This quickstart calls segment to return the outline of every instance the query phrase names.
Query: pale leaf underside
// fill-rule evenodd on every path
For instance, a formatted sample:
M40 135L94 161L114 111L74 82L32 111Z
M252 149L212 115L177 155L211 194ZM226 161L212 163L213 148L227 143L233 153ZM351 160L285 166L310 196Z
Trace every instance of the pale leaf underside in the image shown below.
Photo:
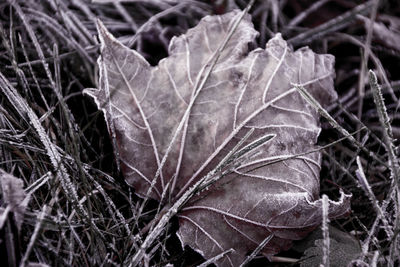
M279 34L267 42L266 49L249 50L249 44L253 42L258 33L254 30L249 15L243 19L226 45L205 84L200 83L239 12L234 11L224 15L205 17L197 26L184 34L171 40L168 57L160 61L157 66L152 67L136 52L122 45L99 23L99 31L102 47L99 62L100 75L99 88L86 91L103 111L111 133L115 138L122 169L127 180L136 190L137 194L160 200L176 200L192 185L216 167L230 151L250 130L255 129L242 147L268 135L274 135L272 139L243 156L231 172L190 202L179 212L180 226L178 234L183 245L189 245L209 259L231 248L235 250L218 261L219 266L238 266L248 253L270 234L275 235L261 251L268 256L290 247L291 241L302 238L320 224L322 211L319 196L320 153L311 153L296 157L291 157L314 149L320 131L318 114L303 99L292 84L301 84L324 106L337 97L333 87L333 68L334 58L330 55L318 55L306 47L293 52ZM329 202L329 213L331 218L342 216L349 210L349 196L343 195L338 202ZM149 191L152 182L155 186Z

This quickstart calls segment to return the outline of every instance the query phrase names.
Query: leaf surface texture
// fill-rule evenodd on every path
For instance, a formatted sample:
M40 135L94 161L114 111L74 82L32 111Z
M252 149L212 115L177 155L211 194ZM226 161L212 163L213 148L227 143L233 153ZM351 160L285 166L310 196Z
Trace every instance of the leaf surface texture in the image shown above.
M224 48L220 49L239 14L239 10L220 16L207 16L196 26L183 35L172 39L169 48L169 56L153 67L138 53L122 45L99 23L99 31L102 47L99 62L99 88L86 91L103 111L111 134L115 137L118 155L126 181L135 188L137 194L161 201L176 200L197 181L216 168L250 130L250 135L240 146L239 150L269 136L268 140L225 166L229 171L217 182L194 198L178 213L180 226L178 234L183 245L188 245L209 259L231 248L235 249L216 263L220 266L238 266L253 249L270 234L275 235L261 251L266 255L272 255L291 246L292 240L301 239L320 224L322 211L319 195L320 152L304 153L315 149L320 130L318 113L305 102L292 84L301 84L323 105L327 105L337 97L333 87L334 59L332 55L318 55L306 47L293 52L279 33L267 43L265 49L249 50L257 35L248 15L240 22ZM343 195L338 202L330 201L330 217L335 218L343 215L349 211L349 196ZM215 66L212 61L218 57Z

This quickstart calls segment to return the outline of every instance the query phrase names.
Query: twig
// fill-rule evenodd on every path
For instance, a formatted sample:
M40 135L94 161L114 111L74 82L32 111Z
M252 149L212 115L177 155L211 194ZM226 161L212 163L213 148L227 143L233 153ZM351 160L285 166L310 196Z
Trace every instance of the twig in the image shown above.
M309 7L305 10L300 13L289 22L287 26L289 29L297 25L301 22L312 13L331 0L321 0L314 3Z
M42 211L39 215L37 219L37 222L33 233L31 237L26 250L19 266L21 267L25 267L31 252L36 241L43 223L43 221L48 211L47 210L47 205L44 205L42 209Z
M216 262L225 256L226 254L234 252L233 248L229 249L225 251L224 251L217 255L209 259L203 263L197 266L198 267L206 267Z
M370 51L370 47L373 31L373 24L375 21L379 4L379 0L374 0L375 2L373 6L372 11L370 15L370 24L367 31L367 35L364 46L363 57L360 63L360 67L361 69L359 74L358 93L358 108L357 117L361 120L362 113L365 93L365 74L369 59ZM357 136L357 140L359 140L359 136Z
M393 100L393 101L398 102L398 99L394 92L392 87L397 84L391 84L388 79L383 66L381 62L374 52L362 42L356 38L348 34L344 33L335 33L334 36L335 39L339 38L342 39L359 46L364 50L368 50L369 55L374 64L378 70L380 78L384 80L385 84L385 88L391 96ZM369 90L366 94L367 95L371 95L370 91Z
M376 212L384 224L386 233L390 239L393 235L393 231L390 226L389 223L386 218L384 210L379 206L378 202L366 177L361 164L360 158L357 155L357 163L358 169L356 172L357 177L359 180L361 186L364 190L369 198Z
M175 6L170 7L154 15L145 23L138 28L134 36L127 41L126 46L128 47L132 47L134 43L135 43L142 32L144 32L147 28L150 25L161 18L170 14L178 11L189 4L194 4L188 1L186 2L182 2L178 4Z
M330 33L341 29L345 27L349 24L356 19L356 14L362 14L367 13L372 6L375 0L371 0L367 2L358 6L342 15L330 20L327 22L319 26L304 32L288 40L288 42L294 46L299 46L297 45L309 43L314 40Z
M394 199L395 209L396 215L395 213L394 231L396 234L392 236L392 240L391 245L390 255L393 256L394 251L398 250L398 244L396 241L400 228L399 216L400 206L400 183L399 178L400 178L398 158L395 151L395 146L393 140L393 134L389 118L384 101L381 90L374 72L370 70L369 73L369 77L370 85L372 89L375 103L378 112L379 120L382 126L385 146L388 156L389 170L390 168L392 182L389 191L389 195L393 190L395 194Z
M274 234L271 234L267 236L257 247L241 264L240 267L245 267L253 258L259 254L259 253L268 243L274 236Z
M329 224L329 220L328 216L329 212L329 205L328 196L324 194L322 196L322 224L323 242L323 246L322 251L323 249L322 266L325 267L329 267L330 265L330 259L329 261L330 253Z
M387 167L387 164L379 158L376 154L371 151L367 150L363 145L352 136L350 135L348 131L338 124L335 119L331 117L331 116L318 102L310 93L308 93L304 87L299 85L295 85L298 90L305 100L309 103L324 117L328 120L329 124L330 124L343 135L348 137L349 141L351 141L355 146L359 148L366 153L371 157L381 164Z
M377 78L374 72L371 69L369 72L369 80L372 91L373 92L374 100L377 110L380 122L382 126L383 132L384 141L386 150L387 150L389 162L389 166L391 173L393 185L396 186L398 191L400 190L399 183L400 174L399 171L399 164L397 156L395 150L395 146L393 142L393 135L389 117L386 108L382 94L381 89L377 81Z

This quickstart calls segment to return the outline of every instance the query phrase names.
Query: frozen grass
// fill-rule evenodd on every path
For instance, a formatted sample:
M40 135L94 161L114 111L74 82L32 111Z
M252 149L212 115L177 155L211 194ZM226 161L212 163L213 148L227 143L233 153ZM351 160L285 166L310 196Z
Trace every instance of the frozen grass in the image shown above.
M136 197L133 189L126 185L119 171L112 145L103 117L88 97L81 95L84 88L96 87L97 76L96 63L99 45L96 35L96 18L100 18L108 29L127 45L139 51L153 64L165 56L170 38L194 26L204 15L222 12L224 5L213 5L208 1L143 1L95 3L85 0L10 1L0 3L0 155L1 169L24 180L25 192L31 196L21 232L13 226L15 218L9 212L0 231L0 255L11 266L26 266L35 261L53 266L103 266L126 264L140 255L140 265L163 266L172 262L175 266L206 265L231 252L229 250L206 262L189 249L182 250L174 233L177 226L173 216L180 204L169 210L159 209L157 203ZM329 223L346 232L353 234L360 242L362 249L357 261L380 266L398 266L400 262L400 221L399 168L397 148L400 131L398 108L400 50L381 40L384 36L372 30L375 21L384 16L392 16L387 25L393 34L399 34L400 29L389 27L400 13L399 7L383 1L348 2L320 0L309 6L296 1L257 1L250 11L254 23L260 32L259 45L263 46L274 32L281 32L295 48L309 44L316 52L336 55L336 86L340 98L325 111L309 98L309 102L326 118L323 122L324 129L320 141L325 156L321 178L322 193L335 198L340 188L353 195L352 212L349 217ZM324 264L329 265L329 244L328 220L323 222L324 236ZM302 256L290 251L272 259L286 265ZM243 0L225 2L225 8L236 6L244 10L248 3ZM257 259L257 250L249 256L248 261ZM160 212L167 219L160 224ZM263 247L270 239L266 238L259 248Z

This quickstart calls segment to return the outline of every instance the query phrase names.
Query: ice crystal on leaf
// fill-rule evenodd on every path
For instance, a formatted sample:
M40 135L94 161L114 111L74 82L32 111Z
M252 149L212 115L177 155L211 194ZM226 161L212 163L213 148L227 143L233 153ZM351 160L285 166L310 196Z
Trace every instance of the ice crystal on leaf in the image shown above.
M183 35L172 39L169 48L169 56L153 67L139 54L121 44L99 23L99 34L102 45L99 61L99 89L85 90L103 111L111 134L114 138L119 161L126 179L135 189L137 194L164 202L177 200L200 179L217 167L236 145L252 130L239 149L247 146L264 137L268 140L224 166L225 175L214 184L190 200L178 213L180 227L177 233L183 245L189 245L208 259L232 248L233 252L227 254L216 263L220 266L238 266L253 249L269 235L274 236L260 252L271 255L290 247L292 240L301 239L320 224L322 219L322 202L319 197L320 152L304 153L315 149L320 130L318 114L302 97L292 84L299 84L306 88L324 107L337 97L333 87L333 55L317 55L307 47L293 52L279 33L267 43L265 49L259 48L249 52L249 44L253 43L257 35L248 15L243 18L228 40L227 35L240 13L234 11L221 16L207 16L196 26ZM349 211L349 196L343 194L339 202L329 201L329 218L335 218L343 215ZM221 50L221 44L227 40L226 46Z

